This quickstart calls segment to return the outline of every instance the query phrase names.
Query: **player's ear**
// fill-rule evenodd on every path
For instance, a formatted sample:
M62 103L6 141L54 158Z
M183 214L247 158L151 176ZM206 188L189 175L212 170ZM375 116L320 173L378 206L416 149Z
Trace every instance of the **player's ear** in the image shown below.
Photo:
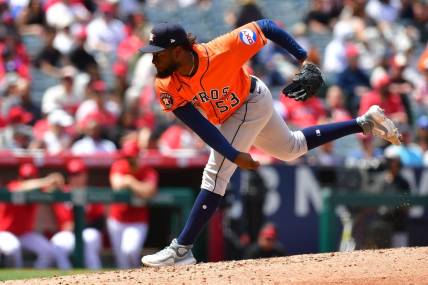
M172 47L172 52L173 56L177 58L178 57L182 56L183 52L184 52L184 48L181 46L177 46L173 48Z

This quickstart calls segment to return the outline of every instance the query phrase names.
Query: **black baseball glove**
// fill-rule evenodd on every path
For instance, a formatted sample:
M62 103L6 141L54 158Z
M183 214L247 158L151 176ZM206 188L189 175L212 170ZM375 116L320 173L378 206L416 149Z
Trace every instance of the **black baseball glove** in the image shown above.
M305 63L301 69L294 77L292 82L283 89L282 92L284 95L297 101L304 101L310 97L316 94L317 92L324 83L321 72L318 66L314 64L310 63Z

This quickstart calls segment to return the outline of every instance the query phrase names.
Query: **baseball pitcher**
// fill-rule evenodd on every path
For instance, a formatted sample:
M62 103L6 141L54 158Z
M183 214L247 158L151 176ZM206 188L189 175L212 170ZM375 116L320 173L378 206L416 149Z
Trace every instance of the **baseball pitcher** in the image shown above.
M147 266L164 266L178 264L192 264L196 263L191 250L195 240L218 206L231 176L237 167L245 169L257 169L260 163L254 160L248 152L251 146L256 146L272 156L285 161L290 161L304 154L309 150L328 142L348 135L362 132L367 135L376 135L394 144L400 144L400 136L392 121L385 117L383 110L373 105L363 116L348 121L310 127L292 132L274 109L272 96L267 86L259 79L248 74L243 65L271 40L292 54L302 66L292 83L283 90L284 95L300 101L314 95L323 82L319 67L305 61L307 53L288 33L281 29L271 20L263 19L240 27L207 43L199 43L178 24L162 23L155 26L152 30L149 45L141 48L140 52L153 54L153 63L157 70L156 90L160 103L165 111L172 112L204 140L212 149L208 162L204 170L201 189L182 232L168 247L152 255L143 256L142 263Z

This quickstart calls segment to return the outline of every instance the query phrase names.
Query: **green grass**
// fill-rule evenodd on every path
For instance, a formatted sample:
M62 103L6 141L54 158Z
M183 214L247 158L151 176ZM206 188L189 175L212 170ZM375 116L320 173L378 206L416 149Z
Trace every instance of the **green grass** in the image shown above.
M96 272L91 270L83 269L75 269L67 271L58 270L52 269L45 269L47 270L39 269L41 270L33 269L0 269L0 281L24 279L35 278L51 277L65 275L71 275L75 274L91 272Z

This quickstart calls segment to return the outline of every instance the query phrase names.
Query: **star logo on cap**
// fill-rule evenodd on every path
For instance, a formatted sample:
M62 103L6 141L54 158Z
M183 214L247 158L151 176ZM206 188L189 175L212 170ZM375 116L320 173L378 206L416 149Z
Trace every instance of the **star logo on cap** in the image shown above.
M170 39L171 44L172 43L175 43L175 39Z
M152 32L151 34L150 32L149 41L152 42L154 38L154 34Z

